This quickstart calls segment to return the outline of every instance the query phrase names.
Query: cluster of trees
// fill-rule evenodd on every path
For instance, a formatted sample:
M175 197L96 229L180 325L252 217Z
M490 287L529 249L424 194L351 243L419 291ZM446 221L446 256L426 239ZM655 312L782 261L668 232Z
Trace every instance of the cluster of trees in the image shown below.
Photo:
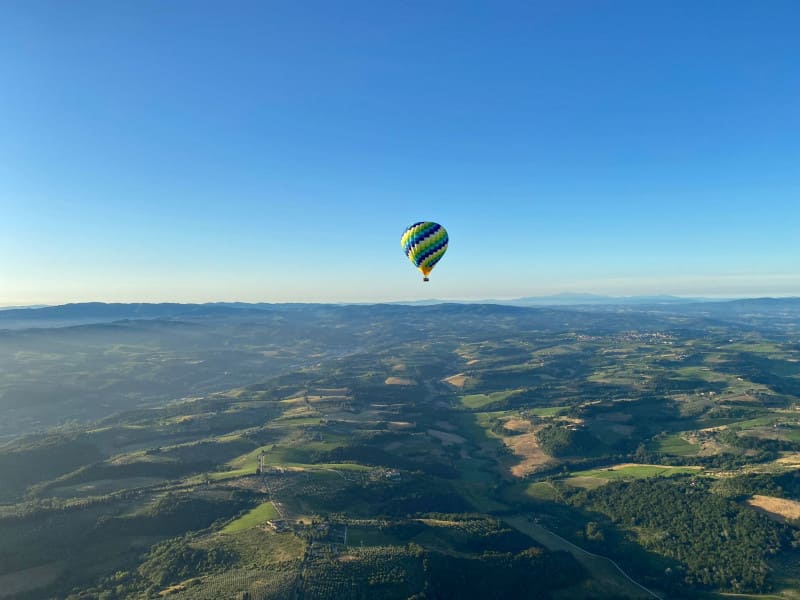
M738 449L749 450L755 450L771 457L769 460L776 458L779 451L795 451L800 449L800 444L785 440L757 437L746 433L742 434L740 428L732 426L717 433L717 440Z
M488 552L476 557L456 557L435 552L426 553L425 561L426 591L420 598L434 598L442 600L469 598L499 599L510 598L532 598L545 597L548 591L564 588L579 583L587 577L585 571L568 552L546 552L538 548L531 548L515 554Z
M760 473L745 474L727 478L722 478L714 482L712 486L713 491L719 494L736 499L743 500L755 494L760 494L769 496L795 498L800 497L800 472L788 472L782 474Z
M226 568L236 563L239 557L235 552L227 548L216 546L208 550L191 546L187 540L178 538L165 541L153 546L146 558L138 568L138 574L143 578L161 587L171 583L182 581L200 574L218 571Z
M223 572L229 569L239 561L240 557L235 551L219 546L208 549L191 546L190 538L173 538L154 545L136 570L118 571L114 574L104 578L95 586L69 596L66 600L76 600L80 598L95 598L99 600L120 600L130 598L157 598L165 587L181 582L198 585L199 579L189 580L196 576Z
M210 461L191 463L175 461L154 462L145 460L126 463L98 462L83 466L54 480L32 487L31 491L40 495L45 494L57 487L75 485L83 483L102 480L123 479L137 477L147 477L173 479L197 472L208 471L214 468L216 464Z
M327 598L368 598L378 600L396 598L408 598L424 589L424 576L422 563L423 549L412 544L408 546L399 546L368 548L353 548L347 552L355 556L356 560L343 561L337 556L318 556L308 562L297 591L297 597L305 600Z
M548 425L537 432L536 436L542 448L549 454L556 457L572 456L579 455L588 456L595 455L602 446L599 440L583 428L571 428L554 425Z
M612 482L598 489L573 495L570 502L591 510L603 513L625 528L648 532L638 540L648 550L675 560L684 572L684 583L693 587L713 586L733 591L765 591L769 589L769 570L765 559L779 551L788 538L786 528L773 522L749 507L735 502L732 498L711 492L707 481L700 479L667 480L654 478L629 482Z
M767 386L779 394L790 396L800 396L800 385L796 377L799 370L797 363L766 357L757 353L745 352L740 352L738 358L728 359L726 367L731 371L735 371L747 380Z
M32 523L45 518L83 510L87 508L113 504L139 495L138 490L123 490L110 494L65 499L56 497L34 498L16 504L0 506L0 527L6 523L25 521Z
M43 436L32 436L23 439L0 451L0 501L14 501L23 495L27 487L38 482L54 478L88 463L101 459L102 455L96 446L73 436L58 434L52 434Z
M418 472L399 480L366 481L361 483L352 483L338 489L304 490L303 500L323 512L348 512L352 514L359 507L368 506L372 516L404 517L411 514L426 513L437 510L455 513L464 512L473 508L461 495L455 493L447 483Z
M439 526L432 526L415 519L405 519L393 521L379 528L384 532L399 540L408 541L419 535L428 534L428 539L435 538L440 542L439 547L447 546L458 552L476 553L491 552L518 552L530 548L531 544L530 538L496 518L466 514L455 515L449 514L431 513L429 517L436 520L446 521L449 525Z
M448 479L452 479L458 477L458 471L450 465L436 460L430 454L426 454L423 460L415 460L399 454L390 452L371 444L354 444L346 446L338 447L328 451L316 451L310 454L306 462L314 463L357 462L361 464L414 471L422 471L427 474Z
M403 546L351 549L357 560L343 561L334 556L316 558L309 563L298 591L298 598L413 598L417 600L443 600L467 598L484 598L489 599L546 597L548 592L578 584L586 578L586 573L570 554L563 552L548 552L538 548L529 548L516 553L508 552L486 552L471 555L462 553L457 556L436 551L427 551L415 544Z
M135 532L140 535L181 535L188 531L205 529L217 521L227 520L256 505L262 497L247 491L233 491L226 496L208 497L200 495L169 493L160 498L144 512L131 516L104 516L99 519L95 527L98 537L118 535L130 535Z
M753 445L760 449L754 449L746 454L737 449L736 452L722 452L708 456L692 455L688 456L666 455L647 447L644 443L640 443L634 453L628 457L622 457L626 459L631 459L640 463L652 463L673 466L701 466L712 469L735 470L744 466L772 461L779 456L777 451L765 448L757 443ZM767 447L772 440L765 440ZM742 447L746 447L749 442L745 441Z

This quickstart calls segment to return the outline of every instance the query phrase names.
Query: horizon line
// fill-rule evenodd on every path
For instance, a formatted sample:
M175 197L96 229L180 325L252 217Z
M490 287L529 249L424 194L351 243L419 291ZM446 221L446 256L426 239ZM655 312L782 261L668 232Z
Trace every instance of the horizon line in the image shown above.
M609 295L586 292L559 292L561 293L538 295L489 298L439 298L360 300L303 300L281 301L259 300L218 300L196 301L164 300L80 300L51 303L34 302L28 303L13 302L8 304L0 302L0 309L6 310L23 309L35 309L84 304L126 305L135 304L146 304L209 305L232 304L256 305L263 304L277 305L296 304L327 305L362 305L440 303L482 303L489 304L529 300L562 298L580 300L581 296L587 298L587 303L592 304L591 299L622 300L672 298L677 300L696 301L724 301L766 299L785 299L800 298L798 294L738 295L706 295L654 294Z

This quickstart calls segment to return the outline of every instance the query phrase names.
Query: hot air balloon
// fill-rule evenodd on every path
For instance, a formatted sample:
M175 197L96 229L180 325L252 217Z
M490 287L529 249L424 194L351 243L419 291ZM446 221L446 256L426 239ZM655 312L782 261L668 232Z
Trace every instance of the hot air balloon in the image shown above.
M409 259L424 275L423 281L429 281L428 276L433 268L441 259L447 249L449 239L447 231L439 224L432 222L417 222L407 228L401 238L401 246Z

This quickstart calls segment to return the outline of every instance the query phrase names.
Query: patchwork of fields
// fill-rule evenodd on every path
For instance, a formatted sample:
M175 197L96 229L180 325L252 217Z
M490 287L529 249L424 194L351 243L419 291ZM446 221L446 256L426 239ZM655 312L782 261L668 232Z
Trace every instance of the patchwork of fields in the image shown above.
M793 595L800 547L800 347L782 335L708 323L681 315L457 308L446 325L438 311L397 313L415 316L413 336L406 317L383 315L357 323L334 321L346 337L367 342L378 335L370 351L320 355L318 361L254 383L198 395L20 439L0 449L0 583L17 597L191 598L232 597L245 592L256 598L407 597L433 590L525 585L550 598L592 598L600 592L634 597L734 593ZM683 548L680 526L666 516L679 509L697 532L697 543ZM299 349L259 349L263 358L297 355ZM565 578L531 580L531 573L564 573ZM725 570L714 553L725 537Z

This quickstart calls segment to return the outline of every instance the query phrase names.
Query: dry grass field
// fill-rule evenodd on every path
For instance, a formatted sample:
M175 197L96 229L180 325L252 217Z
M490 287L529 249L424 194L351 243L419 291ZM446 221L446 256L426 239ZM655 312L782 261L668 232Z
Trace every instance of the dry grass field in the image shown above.
M554 459L541 448L534 429L529 422L521 419L511 419L504 424L508 430L528 432L502 438L505 445L511 449L517 462L510 469L511 475L521 478L540 469L544 466L552 463Z
M800 501L761 495L755 495L748 500L748 504L764 512L768 515L780 521L793 520L800 519Z
M466 382L470 378L463 374L457 374L443 379L444 382L449 384L459 389L463 388Z
M385 381L385 385L398 385L409 386L416 385L416 382L413 380L408 378L394 377L388 377Z

